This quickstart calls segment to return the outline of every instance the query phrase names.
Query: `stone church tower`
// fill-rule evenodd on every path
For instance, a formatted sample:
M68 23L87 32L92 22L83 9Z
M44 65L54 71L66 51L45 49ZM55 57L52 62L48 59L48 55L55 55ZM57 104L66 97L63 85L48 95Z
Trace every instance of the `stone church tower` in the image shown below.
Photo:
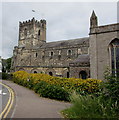
M52 42L46 42L46 21L44 20L37 21L34 18L28 21L22 22L19 23L19 35L18 46L15 46L13 51L12 68L13 71L20 71L18 70L26 71L30 73L43 73L48 74L53 76L66 77L80 78L84 79L89 78L100 79L104 80L104 73L107 67L111 70L114 75L118 75L116 74L119 73L119 23L101 26L98 25L98 18L93 10L91 17L90 18L90 30L89 37L80 38L68 40Z
M107 67L112 71L114 70L116 75L117 72L119 73L119 71L117 71L119 69L119 23L115 24L100 26L98 26L98 20L96 15L94 11L93 12L90 21L90 27L89 40L90 58L90 70L91 78L102 79L104 78L104 73ZM115 46L115 51L113 51L113 49ZM115 59L114 57L115 55ZM114 52L116 53L113 53Z
M44 20L40 20L40 22L34 19L34 18L30 21L31 20L21 23L20 21L19 26L19 41L18 46L21 47L25 47L27 49L31 49L32 47L36 47L40 46L45 43L46 43L46 21Z

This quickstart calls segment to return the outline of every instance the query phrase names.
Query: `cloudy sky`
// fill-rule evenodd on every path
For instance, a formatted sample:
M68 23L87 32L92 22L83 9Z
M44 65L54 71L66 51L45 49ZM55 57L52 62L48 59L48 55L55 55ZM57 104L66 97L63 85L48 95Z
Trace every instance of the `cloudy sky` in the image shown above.
M19 21L25 21L33 18L34 17L38 20L43 19L41 18L46 19L47 23L47 42L55 41L72 39L76 38L87 37L89 32L89 20L92 12L94 9L98 17L99 25L112 24L117 22L117 2L2 2L2 4L0 4L0 8L2 8L2 14L0 14L0 24L2 24L2 29L0 29L0 34L2 41L2 46L1 44L2 49L0 52L0 56L4 57L2 58L7 58L12 56L12 52L15 45L16 47L18 43L18 34L19 30L18 25L19 27ZM33 13L32 10L36 10Z

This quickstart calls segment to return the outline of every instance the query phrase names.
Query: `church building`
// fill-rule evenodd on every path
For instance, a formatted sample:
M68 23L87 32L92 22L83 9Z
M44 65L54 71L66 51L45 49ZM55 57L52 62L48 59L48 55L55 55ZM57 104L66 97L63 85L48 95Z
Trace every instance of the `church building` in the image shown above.
M98 19L94 11L93 12L90 18L90 28L89 37L60 41L52 42L47 42L46 39L46 20L42 19L39 21L35 20L35 17L31 20L19 23L19 35L18 46L15 46L13 52L12 67L12 71L26 71L30 73L43 73L48 74L52 76L65 77L69 78L70 77L80 78L84 79L89 78L100 79L104 80L104 73L108 67L114 75L118 75L119 71L119 23L112 24L101 26L98 25Z

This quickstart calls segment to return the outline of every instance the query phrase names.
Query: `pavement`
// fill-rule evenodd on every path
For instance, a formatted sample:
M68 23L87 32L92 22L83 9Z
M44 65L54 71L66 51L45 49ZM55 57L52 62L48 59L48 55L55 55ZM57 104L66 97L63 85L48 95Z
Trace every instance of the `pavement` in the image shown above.
M4 83L9 86L14 90L15 94L15 102L16 100L14 107L12 111L13 111L11 117L12 118L63 118L63 117L60 113L60 111L64 109L69 107L71 104L67 102L64 102L53 100L46 98L39 97L39 95L34 92L35 91L29 90L29 89L22 86L16 84L10 81L3 80L3 84Z

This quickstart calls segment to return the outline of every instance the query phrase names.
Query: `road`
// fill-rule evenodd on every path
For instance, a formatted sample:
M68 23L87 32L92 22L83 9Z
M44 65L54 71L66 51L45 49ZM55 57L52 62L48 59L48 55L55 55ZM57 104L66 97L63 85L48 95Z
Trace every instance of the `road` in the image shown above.
M7 88L0 84L0 98L2 101L1 100L2 106L1 105L2 110L3 110L7 104L7 103L9 99L10 94ZM0 111L0 113L1 113L1 112Z
M14 93L10 87L4 84L0 81L0 109L1 107L0 112L0 118L7 118L5 117L10 116L11 111L10 113L10 111L13 105L14 97Z
M8 85L14 90L15 94L15 99L16 97L15 102L16 100L14 107L15 108L11 110L13 111L11 117L12 118L62 118L62 114L61 116L60 111L70 106L70 104L65 102L62 102L58 101L45 98L39 97L39 95L34 93L34 91L33 91L21 86L9 81L4 81L2 82L6 84L7 85Z

